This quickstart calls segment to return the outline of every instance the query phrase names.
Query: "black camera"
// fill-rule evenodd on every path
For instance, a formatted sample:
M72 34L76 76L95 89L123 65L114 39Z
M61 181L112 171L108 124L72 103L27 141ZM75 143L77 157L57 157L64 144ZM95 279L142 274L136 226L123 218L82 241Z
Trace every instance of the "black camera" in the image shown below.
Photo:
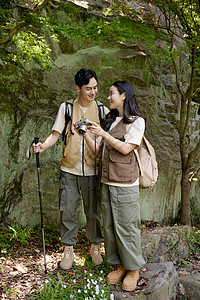
M80 134L83 135L85 134L87 130L87 126L92 125L87 118L85 118L81 119L82 120L76 122L74 125Z

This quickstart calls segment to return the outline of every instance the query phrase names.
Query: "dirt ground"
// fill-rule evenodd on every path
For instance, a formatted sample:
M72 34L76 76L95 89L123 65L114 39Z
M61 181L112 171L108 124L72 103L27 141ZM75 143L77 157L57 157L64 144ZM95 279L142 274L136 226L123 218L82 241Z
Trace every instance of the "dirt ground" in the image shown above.
M39 289L43 286L49 276L56 276L57 272L66 272L59 269L57 263L61 260L62 254L61 247L57 245L55 250L53 243L46 248L47 274L44 271L44 260L42 240L36 236L30 241L30 243L24 246L20 245L15 245L13 254L8 258L1 256L0 259L0 299L31 299L31 297L26 294L30 294ZM196 272L200 271L200 257L191 258L184 261L175 266L180 277ZM75 248L75 263L80 261L83 251L86 252L89 258L89 243L82 237L80 237ZM140 280L136 292L140 292L148 286L148 282ZM102 246L102 254L104 250ZM80 270L80 277L81 275L81 268Z

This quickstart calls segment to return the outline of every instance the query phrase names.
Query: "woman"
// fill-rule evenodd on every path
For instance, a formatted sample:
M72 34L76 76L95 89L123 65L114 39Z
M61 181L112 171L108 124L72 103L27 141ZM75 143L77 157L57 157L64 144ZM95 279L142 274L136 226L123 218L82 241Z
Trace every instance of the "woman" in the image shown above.
M110 94L108 98L110 105L110 111L101 127L94 122L90 122L89 130L94 134L101 137L97 139L96 147L96 151L100 153L101 179L102 184L101 189L101 201L103 216L105 249L107 261L112 264L117 265L115 270L109 273L106 279L108 283L115 284L120 282L124 278L122 288L127 291L131 291L135 289L139 278L139 270L145 263L141 253L140 228L139 186L139 169L134 152L140 145L145 128L145 122L139 110L131 83L124 81L115 81L110 88ZM95 145L93 141L86 132L84 138L91 150L95 152Z

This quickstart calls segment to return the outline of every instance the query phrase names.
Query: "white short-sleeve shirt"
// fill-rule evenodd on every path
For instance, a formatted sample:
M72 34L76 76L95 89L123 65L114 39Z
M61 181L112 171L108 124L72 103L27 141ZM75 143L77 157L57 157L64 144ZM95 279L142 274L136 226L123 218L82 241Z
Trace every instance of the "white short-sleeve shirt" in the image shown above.
M61 135L65 126L65 102L61 104L56 117L55 122L52 128L52 131L58 131ZM79 158L75 167L73 168L67 168L63 166L61 166L61 170L65 172L71 173L71 174L83 176L82 167L82 140L81 138L80 149L80 153ZM91 176L95 174L95 172L94 168L91 168L86 165L84 167L84 172L85 176ZM80 107L82 110L84 114L88 108L89 107L84 107L80 106ZM110 111L109 110L108 108L104 106L105 115L106 114Z

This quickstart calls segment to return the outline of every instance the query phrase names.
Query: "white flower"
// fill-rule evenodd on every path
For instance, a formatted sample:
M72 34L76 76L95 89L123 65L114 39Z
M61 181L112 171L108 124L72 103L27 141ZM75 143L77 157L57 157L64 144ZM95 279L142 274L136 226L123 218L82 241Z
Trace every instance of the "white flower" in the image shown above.
M102 275L103 271L103 270L101 270L100 272Z
M101 281L104 279L101 277L98 279Z
M73 279L73 283L76 284L76 279Z
M88 274L91 276L92 276L92 273Z
M62 286L62 288L66 289L66 285L64 284L60 285Z
M110 296L110 300L114 300L114 295L113 292Z
M81 293L81 289L78 289L78 293Z
M85 288L84 292L87 293L88 292Z

